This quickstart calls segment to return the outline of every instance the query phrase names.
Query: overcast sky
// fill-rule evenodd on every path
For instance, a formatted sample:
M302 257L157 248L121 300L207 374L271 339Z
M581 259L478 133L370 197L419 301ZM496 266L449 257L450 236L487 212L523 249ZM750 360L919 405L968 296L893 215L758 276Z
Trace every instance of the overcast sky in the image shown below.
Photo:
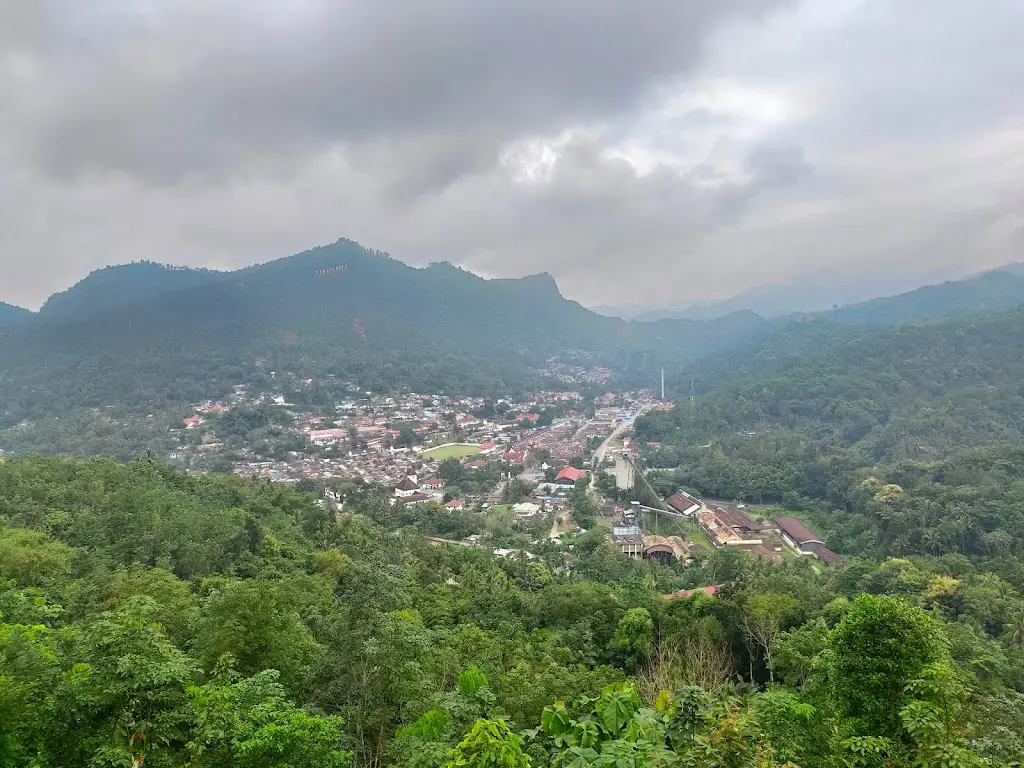
M648 304L729 296L749 287L810 272L849 275L981 268L1024 259L1024 8L1022 0L618 0L260 0L0 0L0 299L32 307L99 266L142 259L218 268L242 266L347 237L416 265L446 259L490 277L551 272L565 295L587 304Z

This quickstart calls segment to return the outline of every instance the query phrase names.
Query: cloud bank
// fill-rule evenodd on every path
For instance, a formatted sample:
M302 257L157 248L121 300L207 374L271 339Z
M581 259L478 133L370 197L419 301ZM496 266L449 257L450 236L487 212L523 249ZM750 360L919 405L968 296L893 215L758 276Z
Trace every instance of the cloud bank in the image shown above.
M710 3L699 0L653 0L640 6L609 0L408 3L343 0L143 0L138 3L0 0L0 87L7 103L0 119L0 299L34 306L98 266L141 259L220 268L242 266L347 236L416 264L445 259L493 277L552 272L566 295L591 304L639 304L719 297L809 272L908 274L950 268L982 268L1024 258L1024 63L1016 48L1024 10L1018 0L991 0L981 6L950 0L920 6L895 0L822 0Z

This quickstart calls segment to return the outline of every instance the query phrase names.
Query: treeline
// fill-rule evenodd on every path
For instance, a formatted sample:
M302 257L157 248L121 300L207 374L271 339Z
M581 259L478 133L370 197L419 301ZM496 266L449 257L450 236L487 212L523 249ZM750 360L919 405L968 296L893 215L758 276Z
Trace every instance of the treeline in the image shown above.
M820 573L805 561L785 567L767 567L736 552L716 551L687 569L629 560L618 553L599 529L566 542L534 546L536 558L498 559L479 549L430 545L415 533L427 522L372 495L350 494L342 514L289 487L222 476L188 477L147 458L124 464L33 458L6 461L0 469L0 762L12 766L400 766L650 765L775 766L894 765L1011 766L1024 750L1024 600L1011 582L962 558L859 561ZM722 585L718 595L666 600L663 593L712 584Z

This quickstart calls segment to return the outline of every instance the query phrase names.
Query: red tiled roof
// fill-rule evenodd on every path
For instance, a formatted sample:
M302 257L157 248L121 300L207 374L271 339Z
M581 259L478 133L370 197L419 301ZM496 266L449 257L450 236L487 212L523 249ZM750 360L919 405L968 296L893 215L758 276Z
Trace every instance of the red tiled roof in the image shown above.
M574 483L586 476L586 471L571 466L567 466L560 471L555 477L555 481L565 479Z

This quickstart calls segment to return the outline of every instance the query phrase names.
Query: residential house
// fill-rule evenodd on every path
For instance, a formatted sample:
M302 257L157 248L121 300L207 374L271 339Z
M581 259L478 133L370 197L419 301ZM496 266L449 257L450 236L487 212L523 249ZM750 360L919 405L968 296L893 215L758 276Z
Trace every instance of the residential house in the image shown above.
M536 503L528 502L521 502L512 506L513 513L519 518L531 518L541 513L541 505Z
M579 480L587 476L587 471L570 466L565 466L556 476L554 482L558 484L574 484Z
M403 498L407 498L418 493L420 487L416 480L407 476L395 486L394 491L396 497ZM427 498L425 494L420 494Z
M420 488L428 490L440 491L444 489L445 484L442 479L435 477L430 477L419 484Z

